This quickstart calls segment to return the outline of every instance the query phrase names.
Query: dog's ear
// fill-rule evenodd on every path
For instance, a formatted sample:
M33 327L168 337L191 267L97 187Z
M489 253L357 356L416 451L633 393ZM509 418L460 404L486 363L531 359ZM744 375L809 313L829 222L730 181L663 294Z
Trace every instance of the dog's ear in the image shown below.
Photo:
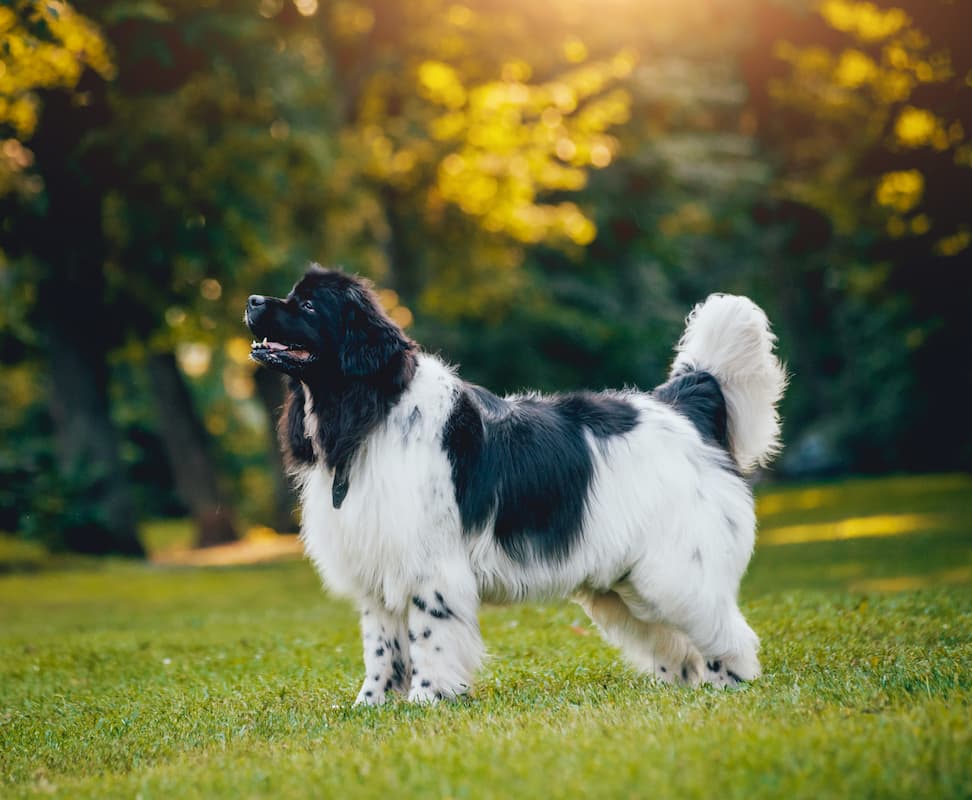
M344 315L344 339L339 352L341 368L346 375L360 377L374 375L382 371L395 355L411 348L412 344L397 325L384 314L373 295L365 289L353 287L347 293Z

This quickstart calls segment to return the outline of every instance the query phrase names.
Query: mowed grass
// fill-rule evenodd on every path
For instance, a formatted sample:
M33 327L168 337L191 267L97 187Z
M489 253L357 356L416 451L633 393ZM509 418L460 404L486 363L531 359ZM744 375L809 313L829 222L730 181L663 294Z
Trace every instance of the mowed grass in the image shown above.
M418 708L399 702L377 709L351 708L361 671L355 614L347 605L324 596L309 564L299 561L252 567L184 569L92 562L0 576L0 795L84 797L586 797L971 797L972 777L972 479L964 475L850 482L764 491L760 498L761 538L743 589L743 609L763 640L764 678L739 690L687 690L657 685L631 671L598 636L579 609L567 603L484 609L481 626L491 654L473 695L460 703Z

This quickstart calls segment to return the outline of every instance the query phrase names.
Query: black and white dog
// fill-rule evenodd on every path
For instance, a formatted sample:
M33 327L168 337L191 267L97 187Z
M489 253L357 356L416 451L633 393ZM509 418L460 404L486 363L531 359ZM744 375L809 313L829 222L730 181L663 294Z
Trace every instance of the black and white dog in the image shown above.
M638 669L669 682L726 684L759 676L758 639L737 608L737 590L754 546L755 519L751 491L743 476L779 450L777 403L787 382L765 314L747 298L714 294L690 314L668 381L648 394L635 391L499 397L462 379L436 356L422 352L383 311L369 287L358 278L312 266L285 299L251 295L244 317L254 336L252 358L288 376L289 394L279 426L281 443L302 495L302 541L328 588L356 602L360 610L366 672L357 703L380 704L396 691L419 703L455 697L469 690L484 653L477 618L480 603L572 596Z

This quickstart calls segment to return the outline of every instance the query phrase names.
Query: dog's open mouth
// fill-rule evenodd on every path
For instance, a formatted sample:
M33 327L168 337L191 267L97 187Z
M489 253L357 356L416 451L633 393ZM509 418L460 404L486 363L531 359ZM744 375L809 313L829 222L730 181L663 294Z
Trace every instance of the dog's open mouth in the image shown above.
M307 362L315 360L313 355L301 345L293 344L283 344L278 342L270 341L266 337L261 341L252 341L251 346L251 356L260 361L274 360L278 358L287 358L299 361Z

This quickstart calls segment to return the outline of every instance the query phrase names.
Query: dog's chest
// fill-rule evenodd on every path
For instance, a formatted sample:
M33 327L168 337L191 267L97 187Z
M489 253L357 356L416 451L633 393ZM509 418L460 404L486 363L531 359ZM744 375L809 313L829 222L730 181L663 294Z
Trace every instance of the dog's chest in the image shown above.
M351 464L347 497L338 509L332 501L332 473L319 465L305 478L303 493L303 515L302 534L306 549L328 585L337 593L353 596L370 595L407 597L415 578L436 554L462 540L449 461L442 447L441 430L448 412L450 395L446 379L452 379L451 372L419 368L414 387L406 392L383 424L367 438Z

